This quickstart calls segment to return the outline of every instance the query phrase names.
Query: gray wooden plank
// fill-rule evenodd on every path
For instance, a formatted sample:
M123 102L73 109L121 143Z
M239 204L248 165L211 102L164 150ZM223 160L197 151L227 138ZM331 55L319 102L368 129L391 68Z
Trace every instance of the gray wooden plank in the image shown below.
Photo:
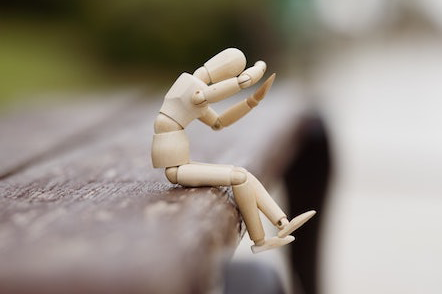
M21 287L26 290L39 288L47 292L56 291L69 285L73 293L82 290L105 292L123 287L125 292L145 292L202 293L211 288L219 277L222 260L231 255L240 237L240 219L229 189L221 188L186 189L168 183L160 170L152 169L149 157L149 147L152 134L152 121L161 104L157 103L137 103L98 128L90 129L84 139L76 145L33 164L0 182L0 287ZM302 107L300 101L293 98L290 86L282 84L271 96L273 101L267 101L234 128L215 133L201 125L193 124L189 130L195 160L213 162L228 163L244 166L269 182L282 172L285 162L294 152L294 146L287 146ZM20 282L25 278L29 285Z
M63 149L67 145L78 142L84 132L101 124L121 110L124 105L129 104L141 95L140 91L130 91L123 93L103 94L90 97L82 97L81 101L75 101L67 103L63 98L61 102L51 104L47 101L37 105L22 106L0 117L0 178L5 177L37 161L41 160L48 154L53 154ZM86 102L88 106L84 107Z
M166 182L160 170L148 169L148 145L153 117L145 116L149 111L148 105L135 105L104 127L88 134L90 140L83 146L38 163L22 172L11 176L1 182L0 227L0 286L17 288L26 292L37 287L44 293L69 288L75 292L88 291L108 292L108 286L123 287L129 293L138 291L182 293L204 293L211 285L216 273L210 268L218 261L209 259L221 258L226 247L232 251L239 239L239 215L228 194L218 189L195 189L185 192ZM23 289L22 280L31 281ZM183 265L184 273L175 267ZM166 278L173 273L173 279Z

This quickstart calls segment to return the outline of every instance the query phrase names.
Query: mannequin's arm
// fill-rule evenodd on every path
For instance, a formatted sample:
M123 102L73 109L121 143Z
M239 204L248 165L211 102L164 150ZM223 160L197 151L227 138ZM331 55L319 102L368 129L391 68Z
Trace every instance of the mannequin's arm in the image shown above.
M192 98L193 104L198 105L206 102L210 103L214 103L229 97L239 92L241 89L246 88L256 83L263 75L266 69L266 64L262 61L257 61L255 65L249 68L244 71L237 77L230 78L211 85L205 89L196 91Z
M265 97L265 95L271 86L275 77L275 74L272 74L254 94L250 96L246 99L234 105L228 109L219 116L212 108L208 107L208 109L204 116L200 118L202 122L210 126L215 130L219 130L225 127L229 126L237 121L248 113L253 108L258 105L261 100Z

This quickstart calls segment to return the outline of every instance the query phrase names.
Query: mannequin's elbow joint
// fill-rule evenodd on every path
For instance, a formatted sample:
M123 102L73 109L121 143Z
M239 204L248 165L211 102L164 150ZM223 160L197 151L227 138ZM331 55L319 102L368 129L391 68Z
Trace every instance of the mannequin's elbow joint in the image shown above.
M221 123L219 119L212 125L212 129L216 131L218 131L224 128L224 127Z

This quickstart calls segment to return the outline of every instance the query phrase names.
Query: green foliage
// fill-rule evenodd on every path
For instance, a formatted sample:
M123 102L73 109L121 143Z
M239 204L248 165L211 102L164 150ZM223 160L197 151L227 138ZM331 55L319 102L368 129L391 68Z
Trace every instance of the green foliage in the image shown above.
M215 0L210 2L201 0L183 1L163 1L153 0L149 1L135 0L126 1L114 0L108 0L105 7L96 1L84 2L84 15L92 38L103 55L116 63L125 64L131 64L135 63L147 66L156 66L176 68L184 68L193 67L201 62L201 60L226 47L246 45L250 37L246 29L248 25L244 23L243 19L250 21L247 16L257 14L257 9L262 5L255 1L229 1ZM257 29L264 24L260 20L264 17L260 16L253 24L253 29ZM246 49L257 52L258 45ZM263 33L262 40L264 41L266 37ZM250 12L247 7L252 7Z
M47 90L68 89L93 86L99 84L117 84L130 81L137 82L160 77L165 73L169 77L183 71L192 71L215 53L227 47L238 47L245 51L250 62L263 58L271 62L271 57L277 57L285 41L276 14L278 4L268 0L252 1L214 0L210 1L196 0L183 1L175 0L109 0L105 1L91 0L20 0L0 4L0 104L18 93L33 93Z

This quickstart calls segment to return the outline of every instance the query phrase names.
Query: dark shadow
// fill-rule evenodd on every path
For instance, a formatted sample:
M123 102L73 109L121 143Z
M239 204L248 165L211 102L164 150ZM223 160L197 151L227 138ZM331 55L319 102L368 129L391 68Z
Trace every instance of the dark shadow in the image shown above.
M324 210L324 204L331 171L332 164L328 136L323 122L319 116L315 115L310 115L304 119L300 126L300 130L294 142L298 148L295 159L286 172L284 178L288 194L289 202L289 207L288 216L295 216L308 210L314 209L318 212L311 220L293 234L298 239L290 245L291 261L296 272L299 277L306 294L316 294L318 291L318 281L317 277L318 265L318 250L320 226L322 220L321 215Z

